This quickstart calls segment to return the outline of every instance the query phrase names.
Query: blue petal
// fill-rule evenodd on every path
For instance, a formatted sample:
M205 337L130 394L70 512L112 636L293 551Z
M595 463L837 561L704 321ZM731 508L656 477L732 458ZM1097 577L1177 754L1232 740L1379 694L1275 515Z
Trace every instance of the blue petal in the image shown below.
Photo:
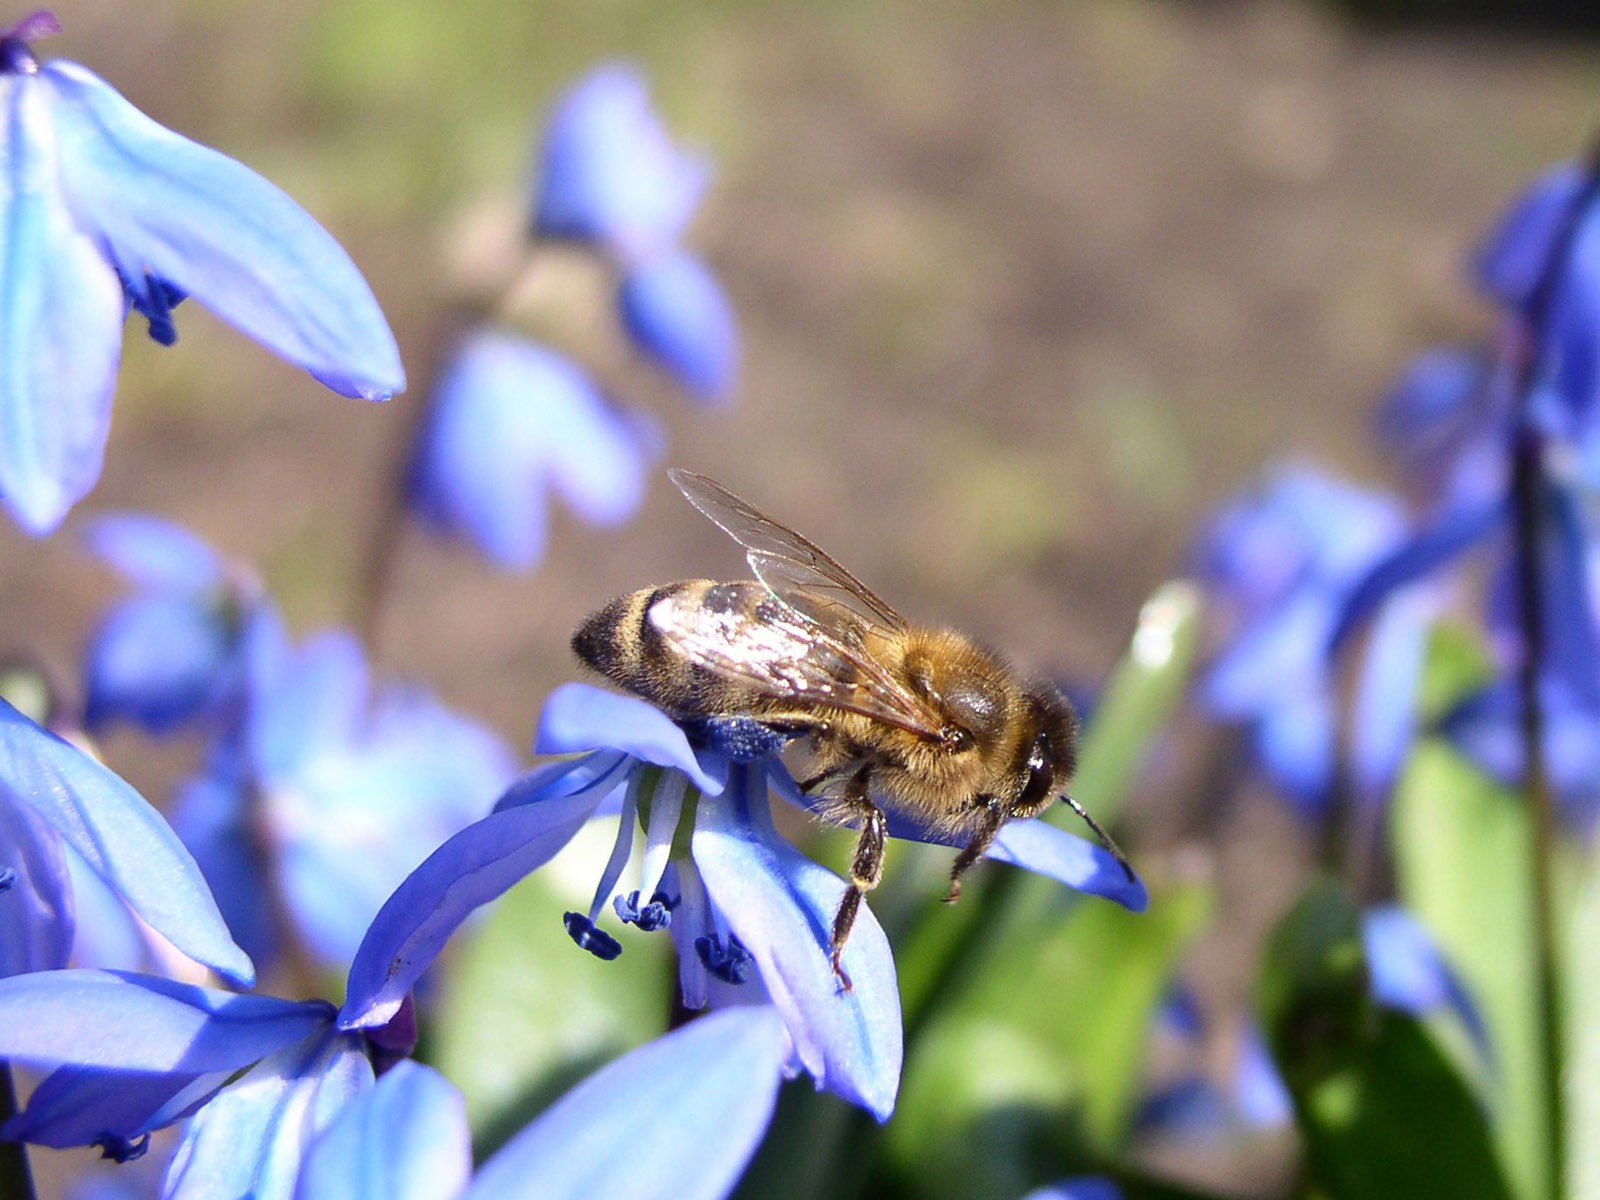
M165 1182L165 1200L217 1200L235 1197L253 1200L292 1200L301 1163L318 1134L332 1123L341 1111L374 1082L364 1042L357 1036L328 1032L272 1054L198 1112L176 1152Z
M375 1085L350 1102L313 1146L302 1167L295 1194L301 1200L338 1197L344 1200L455 1200L466 1187L472 1172L472 1155L464 1102L460 1092L439 1073L416 1062L402 1061L389 1070Z
M323 1002L295 1002L263 996L241 995L140 975L92 970L43 971L0 980L0 1057L43 1066L70 1065L132 1071L175 1071L196 1074L242 1067L331 1023L334 1010Z
M546 487L555 489L587 522L613 526L633 516L642 500L647 456L638 429L611 405L584 372L569 360L524 338L495 331L480 331L467 338L456 350L431 401L408 481L409 500L420 519L442 532L466 537L497 565L513 570L530 569L542 556L546 532Z
M1233 1079L1234 1096L1241 1118L1247 1127L1264 1130L1287 1128L1293 1119L1293 1104L1292 1099L1278 1071L1259 1027L1251 1021L1242 1030Z
M759 763L734 768L736 781L723 795L701 798L691 849L713 904L758 964L762 980L785 1021L799 1058L818 1085L868 1109L882 1122L893 1112L903 1050L900 1006L893 960L883 930L864 903L841 959L854 988L844 992L830 964L831 926L846 887L840 879L784 842L773 828L766 789L766 766Z
M75 851L65 850L66 865L72 888L72 903L76 916L70 963L75 966L128 971L158 971L152 949L141 925L116 893L95 874Z
M730 1192L769 1125L782 1075L785 1041L783 1025L773 1009L764 1006L711 1012L615 1061L579 1084L487 1161L462 1200L508 1200L536 1196L544 1200L581 1200L605 1195L640 1200L716 1200Z
M99 477L120 350L123 294L114 272L107 267L93 231L78 228L62 184L48 91L35 76L7 74L0 81L0 110L7 124L0 142L0 220L6 253L0 259L0 496L21 526L37 536L51 532Z
M30 805L154 929L185 954L235 980L247 983L254 977L250 961L232 939L196 863L161 816L120 777L55 735L47 732L5 703L0 701L0 798Z
M697 757L680 727L655 707L638 698L613 693L582 683L567 683L556 688L548 698L541 715L534 752L542 754L558 754L599 748L616 749L658 766L674 768L689 776L705 795L720 794L726 777L726 763L718 756L708 756L704 763Z
M84 525L80 535L88 551L132 582L156 589L190 592L208 591L225 583L227 567L213 549L189 531L169 521L145 514L128 512L106 514L95 517Z
M1578 701L1588 709L1600 711L1600 635L1590 583L1589 560L1591 549L1579 496L1565 489L1552 489L1549 501L1548 547L1544 555L1546 614L1545 618L1547 645L1556 651L1548 654L1548 668L1562 675Z
M1030 1193L1021 1200L1122 1200L1123 1193L1111 1179L1101 1176L1076 1176Z
M1375 805L1385 801L1416 735L1420 689L1430 629L1440 604L1430 589L1415 587L1398 592L1385 604L1373 628L1356 684L1350 719L1350 766L1353 781L1365 803Z
M1228 1132L1230 1115L1225 1097L1217 1086L1202 1074L1187 1074L1151 1092L1140 1103L1134 1122L1135 1134L1201 1140L1219 1140Z
M64 1066L52 1072L35 1088L22 1112L0 1128L0 1137L58 1148L92 1145L109 1137L133 1141L184 1116L214 1095L234 1073L227 1070L202 1075L182 1072L123 1072Z
M1267 710L1255 726L1253 740L1263 770L1307 818L1319 817L1328 800L1334 777L1336 750L1334 699L1327 691L1319 690L1284 697L1277 707Z
M53 96L64 186L82 220L92 225L126 278L154 276L177 287L285 359L302 366L327 386L344 395L383 400L405 387L395 340L366 282L341 246L283 191L234 160L181 137L146 117L95 75L77 64L56 60L37 75Z
M1379 1003L1419 1017L1443 1011L1454 1012L1482 1052L1488 1052L1488 1034L1475 1005L1421 923L1398 905L1372 907L1363 916L1363 943L1368 965L1372 994Z
M96 629L85 652L86 697L85 722L93 729L119 719L131 721L153 734L165 733L206 712L214 701L226 692L233 668L232 637L222 614L187 595L155 593L131 598L111 610Z
M542 152L535 224L541 236L597 242L624 261L642 257L677 241L698 203L709 176L705 162L677 151L650 106L646 85L637 71L626 63L609 63L595 70L564 94L551 112Z
M296 772L313 756L347 745L359 739L365 722L368 697L368 674L364 654L355 636L343 631L330 631L310 639L294 653L275 682L257 690L252 703L250 731L255 767L266 780L294 779Z
M723 398L733 386L737 361L738 339L733 308L715 276L698 259L684 252L659 256L625 273L618 291L618 305L624 329L639 350L689 391L709 402Z
M368 1028L385 1024L398 1010L409 990L429 967L455 929L478 907L494 899L556 854L589 818L602 797L600 787L500 810L456 834L410 874L380 910L357 951L349 973L347 997L339 1019L341 1028Z
M1143 912L1148 906L1148 893L1141 879L1130 880L1126 872L1113 856L1102 847L1040 819L1008 821L997 835L987 855L991 859L1012 864L1056 880L1081 891L1107 898L1135 912ZM944 844L956 845L955 840Z
M1551 168L1522 194L1479 250L1474 266L1479 281L1488 294L1509 307L1525 308L1547 268L1554 243L1586 181L1587 173L1578 163L1568 161Z
M1201 681L1199 695L1203 708L1214 717L1248 719L1263 715L1279 704L1285 693L1311 690L1323 686L1325 674L1324 649L1334 613L1334 601L1325 590L1303 589L1246 629L1218 655Z
M263 854L249 801L251 785L235 756L220 747L202 773L185 782L178 792L172 815L173 827L193 855L212 890L232 935L263 971L277 960L280 934L268 885L272 868Z
M0 867L11 872L9 885L0 890L0 977L65 967L74 937L73 900L69 875L59 837L27 807L0 802Z
M1452 347L1443 347L1424 352L1409 363L1380 405L1376 420L1377 435L1411 460L1427 460L1449 447L1482 408L1476 404L1488 380L1489 364L1481 351Z

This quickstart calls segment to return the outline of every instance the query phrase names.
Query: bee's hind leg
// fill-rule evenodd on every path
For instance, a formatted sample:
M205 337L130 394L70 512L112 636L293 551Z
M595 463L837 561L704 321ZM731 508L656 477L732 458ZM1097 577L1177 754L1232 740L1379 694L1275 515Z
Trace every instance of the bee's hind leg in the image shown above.
M946 903L955 903L961 895L961 877L986 854L1007 815L998 798L986 795L979 801L982 814L980 825L968 843L959 853L952 866L950 877L950 891L944 899Z
M838 802L841 816L860 822L860 831L850 871L850 880L834 919L831 938L831 965L844 991L850 991L853 985L841 962L842 953L856 918L863 896L877 885L881 877L888 822L884 813L872 803L868 793L869 767L862 767L855 774Z

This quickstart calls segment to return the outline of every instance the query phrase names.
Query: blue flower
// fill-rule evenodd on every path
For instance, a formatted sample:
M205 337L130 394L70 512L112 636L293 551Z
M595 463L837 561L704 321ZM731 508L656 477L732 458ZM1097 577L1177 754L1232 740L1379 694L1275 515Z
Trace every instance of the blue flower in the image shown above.
M550 115L541 156L533 227L540 236L592 243L623 264L642 260L676 244L700 200L709 179L709 167L702 158L682 153L674 146L650 105L647 87L639 73L627 63L613 62L596 69L561 96Z
M439 1074L415 1063L400 1063L348 1107L313 1147L300 1175L300 1198L361 1195L403 1200L509 1200L530 1195L552 1200L624 1195L632 1200L715 1200L729 1193L771 1119L784 1064L785 1041L782 1021L769 1006L735 1008L705 1016L620 1058L582 1082L487 1160L472 1180L469 1137L461 1095Z
M338 243L284 193L249 169L154 123L89 70L61 60L42 64L16 33L0 38L0 104L6 116L5 182L0 195L8 247L0 278L4 339L0 341L0 495L20 525L36 535L50 532L97 480L109 422L124 316L130 306L146 317L155 340L173 341L172 306L189 296L339 393L381 400L404 387L395 340L364 280Z
M1201 702L1213 716L1248 724L1261 768L1305 814L1320 813L1333 785L1337 744L1336 689L1329 648L1350 596L1371 567L1402 538L1405 528L1399 507L1387 497L1348 486L1310 468L1283 467L1259 491L1235 503L1217 518L1201 542L1200 571L1217 599L1225 625L1221 646L1200 683ZM1352 759L1361 792L1373 802L1384 797L1410 741L1414 722L1413 703L1435 600L1426 592L1411 589L1386 600L1382 629L1371 639L1357 692Z
M1022 1200L1122 1200L1123 1192L1112 1179L1102 1176L1078 1176L1062 1180L1052 1185L1029 1192Z
M243 681L244 626L254 605L261 602L259 585L250 572L225 561L191 533L159 518L128 513L100 516L84 529L83 537L91 552L120 572L140 590L107 612L92 636L85 653L85 723L93 730L119 720L131 721L154 735L169 732L200 717L222 718L238 700Z
M677 944L683 1000L688 1008L769 999L784 1017L796 1060L818 1083L885 1119L893 1107L901 1055L899 1007L892 960L881 928L865 907L842 957L854 989L842 990L829 964L831 922L846 885L785 842L773 828L768 789L798 795L776 758L735 764L713 751L693 751L680 727L643 701L572 683L553 693L540 720L539 752L591 751L537 772L508 791L494 814L452 838L403 884L380 913L356 957L342 1022L352 1028L386 1020L466 916L554 856L593 817L621 809L618 838L587 913L567 913L567 928L578 944L603 958L615 957L622 945L598 925L609 903L623 922L648 930L666 929ZM1102 850L1041 822L1013 822L993 853L1138 906L1144 894ZM644 848L636 887L619 889L637 824L644 826Z
M618 293L618 306L624 330L639 351L695 396L710 403L725 398L732 387L737 365L738 342L734 310L713 273L698 259L684 252L660 255L624 271Z
M73 905L66 853L72 851L153 929L185 955L242 983L253 979L252 963L233 939L197 865L161 816L119 776L0 700L0 863L12 880L0 894L0 976L64 967L73 942Z
M244 726L219 739L203 772L183 787L173 822L202 865L241 940L260 959L270 960L280 946L267 914L283 909L311 954L326 962L348 962L373 915L396 885L440 842L486 810L514 773L511 755L496 737L414 688L372 688L361 649L350 635L328 633L295 650L275 642L282 630L259 621L251 660L251 694Z
M1478 1051L1487 1061L1491 1052L1486 1025L1463 981L1441 954L1427 930L1416 918L1399 905L1380 905L1367 910L1362 917L1362 936L1373 999L1383 1006L1421 1018L1441 1014L1452 1015L1471 1038Z
M373 1083L372 1055L385 1049L380 1039L340 1032L334 1025L335 1009L323 1001L289 1001L268 996L240 995L131 973L73 970L41 972L0 980L0 1057L49 1071L21 1111L0 1129L0 1137L54 1147L99 1145L107 1156L123 1160L141 1155L152 1133L185 1118L191 1118L169 1166L163 1196L214 1199L291 1197L302 1159L315 1136L356 1096Z
M576 365L553 351L509 333L481 329L462 341L441 374L413 458L408 487L410 507L423 523L443 533L466 538L497 566L526 571L542 559L546 538L546 492L558 493L585 521L609 527L631 518L643 498L645 472L653 460L653 434L640 418L616 409Z

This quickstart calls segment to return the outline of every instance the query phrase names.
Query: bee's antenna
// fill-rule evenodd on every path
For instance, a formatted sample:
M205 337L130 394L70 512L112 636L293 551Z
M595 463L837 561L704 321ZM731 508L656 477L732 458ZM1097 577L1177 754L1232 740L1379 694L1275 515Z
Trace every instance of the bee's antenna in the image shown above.
M1137 883L1138 879L1127 858L1112 838L1086 810L1074 798L1067 794L1062 794L1061 799L1072 808L1074 812L1084 820L1095 834L1102 845L1116 860L1125 872L1130 882Z

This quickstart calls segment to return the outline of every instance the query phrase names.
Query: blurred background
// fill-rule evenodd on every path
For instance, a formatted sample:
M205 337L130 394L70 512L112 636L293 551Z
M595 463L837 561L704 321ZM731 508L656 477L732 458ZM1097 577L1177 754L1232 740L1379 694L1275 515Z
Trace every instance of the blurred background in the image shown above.
M614 366L667 427L667 461L711 474L820 542L909 615L964 627L1032 668L1094 689L1124 648L1139 605L1162 580L1183 572L1189 538L1217 502L1283 456L1322 462L1368 482L1397 482L1367 435L1372 404L1413 350L1489 327L1461 274L1467 251L1525 179L1589 142L1600 116L1600 49L1548 12L1538 31L1426 4L1420 21L1385 5L1381 23L1308 3L996 2L778 4L376 0L100 2L57 6L66 32L38 49L88 64L155 119L234 155L283 186L338 236L364 270L395 328L418 388L442 292L524 211L539 120L553 94L599 60L625 55L643 66L674 135L709 151L718 175L691 236L729 289L743 328L742 373L733 405L707 412ZM260 561L298 633L343 621L408 407L341 400L196 308L184 306L179 353L129 335L104 478L72 520L112 509L144 509L184 522L226 553ZM617 593L679 577L743 575L738 553L658 475L640 519L602 532L555 515L550 552L531 576L496 575L469 552L409 531L375 654L385 670L421 680L526 748L543 695L574 672L566 642L578 619ZM1138 853L1191 860L1221 880L1219 920L1200 948L1195 974L1223 1002L1242 999L1257 937L1292 897L1306 838L1265 796L1218 816L1203 809L1204 754L1181 729L1131 802L1125 822ZM72 525L44 544L0 527L0 607L6 639L73 674L87 629L119 585L75 547ZM155 798L186 759L128 736L109 739L108 758ZM588 331L624 353L598 307Z

